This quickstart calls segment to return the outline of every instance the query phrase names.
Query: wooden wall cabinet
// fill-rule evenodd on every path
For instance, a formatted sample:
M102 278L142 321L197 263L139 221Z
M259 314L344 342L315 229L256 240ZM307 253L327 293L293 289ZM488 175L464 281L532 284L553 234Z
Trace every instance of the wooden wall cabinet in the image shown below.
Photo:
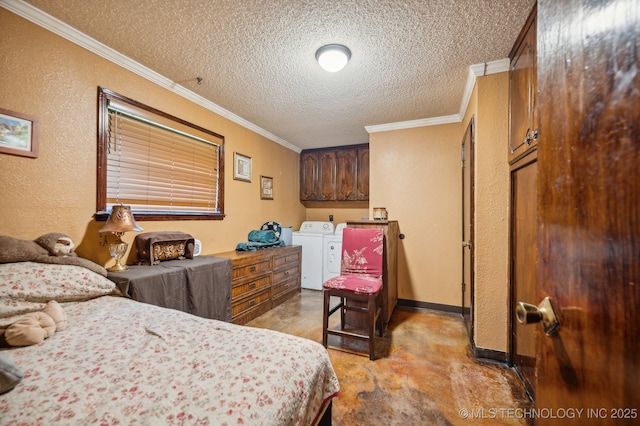
M231 305L232 323L243 325L292 297L301 291L301 268L302 246L286 246L278 248L259 250L254 252L233 251L215 254L211 256L226 258L230 258L232 262Z
M510 128L509 139L509 161L511 162L520 158L535 148L538 141L538 124L536 111L537 103L537 59L536 38L537 26L536 13L532 13L529 17L509 56L511 61L510 68L510 107L509 124Z
M315 201L330 202L369 201L369 149L368 144L316 149L302 151L300 158L300 201L305 202Z

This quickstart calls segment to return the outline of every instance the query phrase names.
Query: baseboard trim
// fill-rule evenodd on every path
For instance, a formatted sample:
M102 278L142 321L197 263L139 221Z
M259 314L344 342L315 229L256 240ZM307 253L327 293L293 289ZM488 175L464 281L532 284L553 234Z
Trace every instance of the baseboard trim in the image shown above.
M475 359L481 362L497 363L503 365L508 365L508 358L506 352L493 350L479 347L473 346L472 350L472 354Z
M405 299L397 299L397 306L402 306L416 308L432 310L453 314L462 315L461 307L457 306L442 304L428 302L424 302Z

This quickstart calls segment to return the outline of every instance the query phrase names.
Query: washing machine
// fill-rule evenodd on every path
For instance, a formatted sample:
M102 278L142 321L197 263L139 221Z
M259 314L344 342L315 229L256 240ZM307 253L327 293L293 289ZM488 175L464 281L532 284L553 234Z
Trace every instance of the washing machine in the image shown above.
M323 278L323 263L324 241L324 235L334 235L334 226L332 222L314 221L303 221L299 230L292 233L292 244L302 246L301 277L302 275L301 287L307 289L322 290Z
M342 239L343 230L346 226L346 223L341 223L337 225L333 234L328 234L324 235L323 248L323 282L340 274Z

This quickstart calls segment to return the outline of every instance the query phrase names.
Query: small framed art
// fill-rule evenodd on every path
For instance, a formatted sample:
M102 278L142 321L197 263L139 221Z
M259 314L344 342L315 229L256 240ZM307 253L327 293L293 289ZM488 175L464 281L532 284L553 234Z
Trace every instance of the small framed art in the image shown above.
M261 176L261 199L269 200L273 200L273 177Z
M27 115L0 108L0 153L4 153L21 156L34 158L38 158L38 122L37 118Z
M243 181L247 182L251 182L251 171L252 167L251 162L251 157L246 156L240 153L234 152L234 179Z

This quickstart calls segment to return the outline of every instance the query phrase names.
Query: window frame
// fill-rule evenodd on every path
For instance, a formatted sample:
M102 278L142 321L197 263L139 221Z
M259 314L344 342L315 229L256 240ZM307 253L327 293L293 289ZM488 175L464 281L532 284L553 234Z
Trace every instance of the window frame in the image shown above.
M218 166L219 171L218 184L218 212L174 213L152 213L133 210L132 212L138 220L160 221L177 220L221 220L225 217L224 210L224 150L225 140L223 136L216 133L151 107L102 87L98 87L98 118L97 141L97 211L94 218L99 221L106 221L110 213L107 209L107 157L109 142L109 114L108 107L110 99L128 104L184 126L186 126L220 139Z

